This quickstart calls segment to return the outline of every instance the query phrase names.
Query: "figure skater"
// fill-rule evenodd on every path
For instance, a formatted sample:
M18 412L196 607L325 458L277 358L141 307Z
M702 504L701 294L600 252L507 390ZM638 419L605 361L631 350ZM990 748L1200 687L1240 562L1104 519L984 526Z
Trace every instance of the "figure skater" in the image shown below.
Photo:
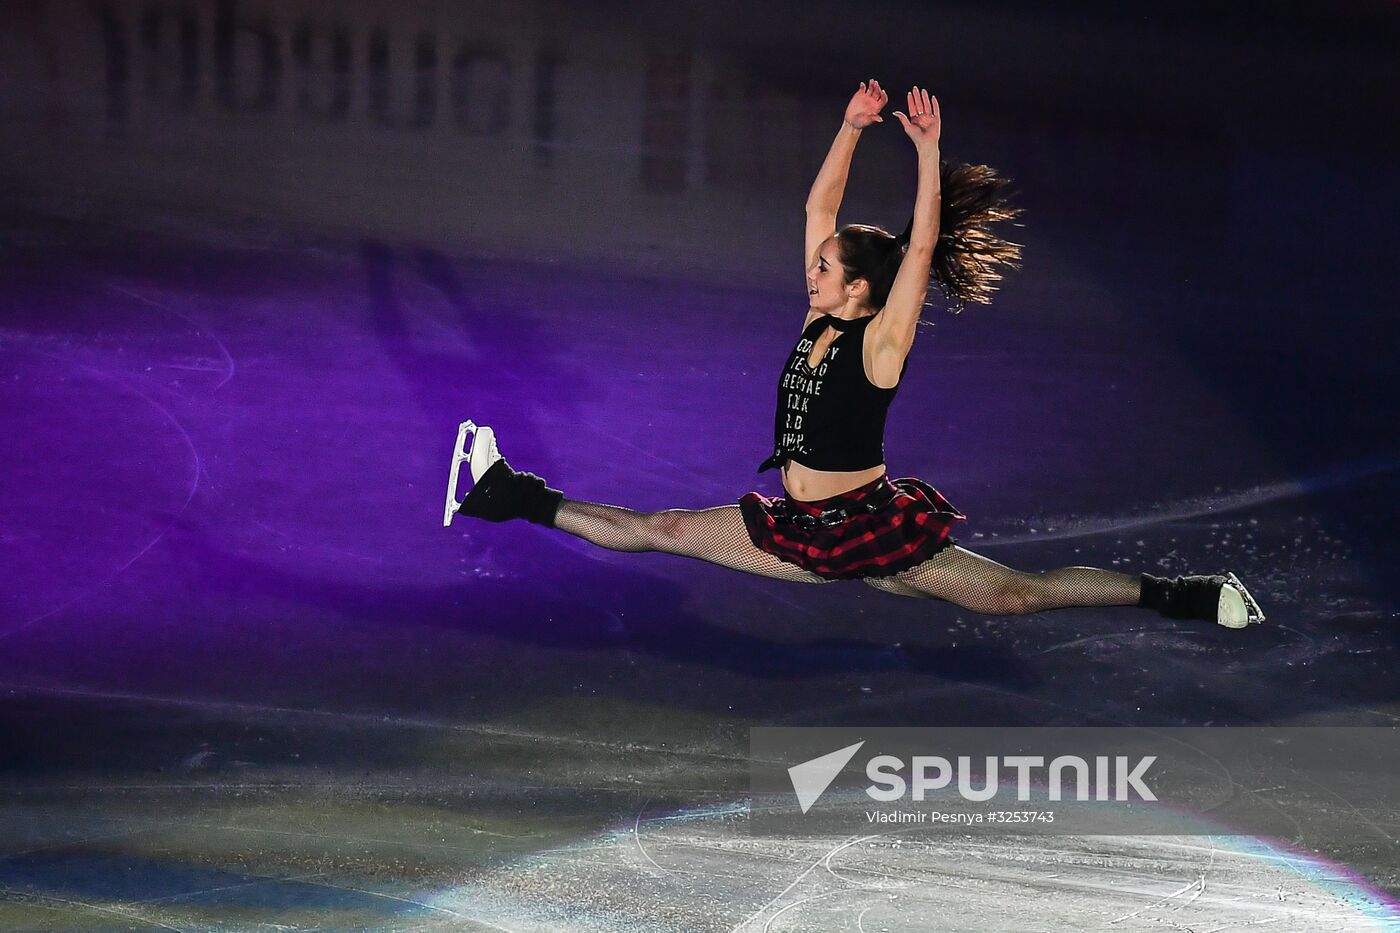
M1019 214L1003 197L1008 180L987 166L946 163L940 157L941 116L937 99L916 86L907 95L908 112L894 113L915 148L919 175L913 217L902 236L866 224L835 227L852 157L862 131L879 121L888 96L873 78L858 88L809 194L806 209L805 257L809 307L801 334L779 379L773 453L758 469L780 468L786 497L769 498L752 491L733 504L704 509L645 512L565 498L534 474L514 471L500 454L491 428L463 422L453 460L443 524L460 514L495 522L522 519L569 533L614 551L664 551L782 580L814 584L853 579L898 596L944 600L985 615L1016 615L1068 607L1139 606L1175 619L1195 619L1240 629L1265 617L1235 574L1165 578L1077 566L1034 572L1015 570L959 546L949 532L965 516L935 489L917 478L889 479L884 462L883 435L887 409L899 386L932 279L958 312L969 302L988 303L1001 269L1018 267L1021 248L988 229ZM456 498L460 465L466 462L473 485L460 504Z

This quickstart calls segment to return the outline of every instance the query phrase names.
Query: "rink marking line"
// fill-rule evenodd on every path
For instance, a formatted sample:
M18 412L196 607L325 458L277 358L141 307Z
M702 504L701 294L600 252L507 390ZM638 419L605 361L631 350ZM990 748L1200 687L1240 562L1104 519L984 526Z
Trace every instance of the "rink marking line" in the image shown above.
M1284 918L1273 917L1275 918L1263 918L1232 923L1227 923L1221 926L1214 927L1209 930L1203 931L1201 933L1219 933L1219 931L1235 928L1246 927L1278 922Z
M1034 653L1037 657L1066 648L1103 641L1114 641L1143 634L1149 635L1174 633L1176 629L1160 628L1136 628L1085 636L1053 644Z
M769 933L773 925L783 914L800 906L814 901L831 897L838 894L847 893L840 891L828 891L794 901L783 907L768 918L763 927L764 933Z
M362 894L408 904L429 910L448 914L456 918L466 920L470 922L478 922L504 933L514 933L511 930L450 909L390 894L363 889L348 885L340 885L325 881L309 880L302 883Z
M672 461L603 429L599 428L597 424L590 423L580 426L589 432L608 439L631 449L669 468L675 472L652 474L673 481L676 473L686 474L693 480L717 491L716 495L724 495L721 482L700 473L692 467Z
M6 891L0 893L8 901L12 896L20 902L55 910L59 909L42 902L51 901L71 907L79 908L102 914L116 916L128 921L134 920L150 924L175 933L194 933L143 915L137 911L99 905L80 900L69 899L50 894L42 894L35 892L14 892Z
M341 548L321 542L306 542L296 538L255 518L251 518L252 523L273 535L286 541L289 545L316 553L317 552L381 565L385 562L383 556L373 557L360 554Z
M595 739L409 717L298 708L215 700L204 700L74 688L0 681L0 689L20 690L44 694L114 700L189 708L226 714L232 712L336 719L387 728L409 727L591 748L648 752L682 757L710 759L728 763L748 763L751 759L746 755L736 755Z
M214 391L220 389L236 375L236 363L223 341L214 332L166 304L139 294L127 288L111 283L106 283L106 288L165 311L178 317L190 326L197 336L206 337L214 342L224 358L224 365L218 369L194 366L167 364L167 368L173 368L197 371L220 372L224 373L224 378L214 387Z
M1301 779L1312 785L1346 806L1354 815L1368 826L1379 836L1392 846L1396 844L1397 840L1388 834L1378 824L1363 813L1352 801L1317 781L1298 775Z
M11 859L58 849L68 849L96 842L131 837L143 834L162 831L182 826L184 821L174 820L145 826L127 827L119 831L105 832L76 839L72 839L47 844L17 851L0 853L0 862Z
M745 926L749 925L800 883L804 879L821 865L831 852L827 852L809 866L785 888L747 918L731 929L730 933L739 933ZM838 844L835 848L840 849L843 844Z
M301 882L326 874L323 871L311 874L285 877L253 875L253 880L177 894L126 902L133 905L143 905L169 903L185 898L197 897L223 891L233 890L272 883Z
M133 384L122 378L79 362L74 368L87 373L99 380L106 380L124 388L141 398L167 418L187 446L193 462L193 474L186 498L165 526L133 556L100 582L80 591L56 607L0 633L0 641L23 631L63 611L104 587L109 585L159 543L181 518L191 503L200 485L200 477L203 472L203 462L190 436L181 423L169 410ZM60 359L58 355L40 351L32 351Z
M1198 887L1200 880L1195 879L1174 891L1162 896L1157 900L1129 913L1109 921L1110 925L1117 924L1125 920L1132 919L1146 911L1160 906L1164 906L1181 895Z
M883 886L876 884L868 884L845 877L835 870L831 863L832 858L846 849L864 842L877 838L884 834L873 834L865 836L853 838L845 842L834 849L830 850L822 860L823 867L830 876L859 888L870 890L886 890Z
M639 831L642 816L653 797L648 797L643 803L636 816L631 834L638 850L645 859L660 872L675 874L684 874L686 873L661 867L648 852L642 843Z
M506 933L514 933L510 929L447 908L395 895L316 879L325 875L324 871L309 875L299 876L254 876L257 880L174 895L170 897L137 901L132 903L156 903L178 898L192 897L224 890L268 884L278 885L291 882L351 892L412 905L427 910L445 913L455 918L481 924Z
M1177 890L1160 897L1157 901L1147 904L1136 910L1109 921L1109 925L1115 925L1125 920L1134 918L1146 911L1166 905L1170 902L1172 910L1179 910L1193 903L1205 892L1206 878L1214 864L1217 850L1213 841L1207 864L1198 873L1197 878ZM1192 896L1184 901L1174 901L1181 895L1194 889Z
M1214 516L1347 485L1353 481L1400 470L1400 459L1391 454L1353 460L1298 479L1258 486L1214 499L1199 496L1172 510L1130 518L1107 518L1079 520L1076 527L1059 530L975 539L975 549L1054 540L1073 540L1155 526L1203 516Z
M196 827L201 829L303 838L309 838L404 847L416 850L440 850L454 852L474 852L479 851L470 847L420 841L408 841L343 834L301 832L252 826L240 826L217 823L177 819L142 826L128 827L120 831L107 832L12 852L0 853L0 862L15 858L56 849L66 849L101 841ZM473 833L513 840L532 838L533 833L513 835L467 826L458 826Z
M863 924L863 919L866 914L873 909L876 905L866 906L858 915L856 919L857 933L867 933ZM894 895L890 895L888 899L892 901L898 898Z
M417 849L435 849L448 851L469 852L478 851L470 847L418 841L408 841L332 833L318 833L250 826L242 826L196 821L193 825L202 829L221 830L233 832L244 832L257 834L363 843ZM532 838L538 834L530 833L512 835L468 826L457 826L473 833L512 840Z
M845 867L845 871L866 873L893 882L905 882L897 888L881 884L867 884L844 875L834 869L830 863L833 857L851 846L889 835L889 833L877 833L851 840L828 852L823 860L825 869L834 877L865 891L887 893L892 900L898 896L891 891L896 890L907 892L916 885L935 885L967 891L971 886L949 879L947 875L940 872L926 872L896 874L886 871L854 865Z
M299 876L254 876L258 880L175 895L170 897L133 902L138 903L155 903L176 898L192 897L224 890L267 884L282 884L291 882L351 892L407 904L429 910L447 914L455 918L481 924L504 933L515 933L507 928L448 908L386 893L316 879L325 875L324 871L309 875Z
M671 838L662 836L660 842L666 846L710 852L732 859L738 856L790 865L802 863L792 857L754 850L738 849L703 842L698 838ZM938 884L950 888L965 889L969 886L950 881L943 875L922 873L912 877L872 868L851 865L845 870L866 874L891 882L907 882L897 890L906 890L912 884ZM863 891L876 891L884 893L894 889L890 886L860 882L836 872L830 864L830 858L852 845L880 837L887 834L873 834L868 836L852 839L828 852L819 862L832 876ZM656 863L644 849L643 854L660 870L669 874L692 875L722 879L748 879L747 874L714 871L701 873L691 870L669 869ZM548 858L578 852L607 852L596 843L551 848L535 854L531 858ZM609 859L582 859L593 864L612 865L616 863ZM641 822L654 823L659 819L652 818Z

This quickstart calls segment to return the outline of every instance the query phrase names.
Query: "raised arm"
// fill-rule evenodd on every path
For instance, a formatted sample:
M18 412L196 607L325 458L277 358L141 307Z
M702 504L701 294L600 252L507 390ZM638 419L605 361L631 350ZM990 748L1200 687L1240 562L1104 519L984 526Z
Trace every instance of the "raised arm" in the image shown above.
M942 204L940 166L941 119L937 99L915 86L908 94L909 115L899 112L894 113L915 145L918 161L918 179L913 221L908 247L892 286L877 328L878 341L876 355L901 363L912 345L927 292L932 258L939 234L939 222Z
M862 130L875 122L883 122L879 113L889 98L875 79L862 83L848 105L842 124L814 182L806 203L806 230L804 260L804 273L820 244L835 233L837 213L843 196L855 147Z

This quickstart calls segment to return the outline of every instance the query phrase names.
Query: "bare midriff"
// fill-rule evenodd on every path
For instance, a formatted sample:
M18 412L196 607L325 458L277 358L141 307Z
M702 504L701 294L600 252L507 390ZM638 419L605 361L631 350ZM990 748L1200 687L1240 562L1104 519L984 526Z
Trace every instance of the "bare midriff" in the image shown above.
M811 501L828 498L862 486L884 475L886 469L883 464L864 470L849 472L835 472L814 470L790 459L782 468L783 485L789 497L801 501Z

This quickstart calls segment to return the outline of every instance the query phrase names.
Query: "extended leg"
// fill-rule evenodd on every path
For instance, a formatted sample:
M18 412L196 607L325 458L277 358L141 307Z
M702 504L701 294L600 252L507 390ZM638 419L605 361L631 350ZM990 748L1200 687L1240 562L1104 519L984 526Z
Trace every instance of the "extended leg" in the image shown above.
M890 578L865 580L872 586L902 595L919 595L946 600L969 610L995 615L1031 613L1050 609L1089 606L1136 606L1140 597L1140 580L1138 576L1087 567L1068 567L1036 573L1018 571L953 544L926 562Z
M1061 608L1097 606L1135 606L1155 610L1167 618L1209 621L1234 629L1265 621L1263 611L1235 574L1162 578L1144 574L1126 574L1089 567L1067 567L1035 573L1017 571L954 545L918 566L887 579L866 579L867 584L901 595L919 595L947 600L970 610L991 614L1022 614Z
M830 582L819 576L799 568L755 547L749 538L738 505L731 505L699 510L672 510L641 512L620 507L564 499L554 517L554 527L609 549L623 551L657 551L704 560L744 572L797 582L814 583Z
M513 470L499 453L492 428L465 421L459 427L448 479L444 524L449 525L456 514L497 522L521 519L561 530L606 548L623 551L659 551L703 560L750 573L796 582L819 583L830 582L755 547L749 537L738 504L701 510L669 510L647 513L614 506L565 499L559 490L549 488L541 477ZM470 468L471 489L459 500L464 464Z

